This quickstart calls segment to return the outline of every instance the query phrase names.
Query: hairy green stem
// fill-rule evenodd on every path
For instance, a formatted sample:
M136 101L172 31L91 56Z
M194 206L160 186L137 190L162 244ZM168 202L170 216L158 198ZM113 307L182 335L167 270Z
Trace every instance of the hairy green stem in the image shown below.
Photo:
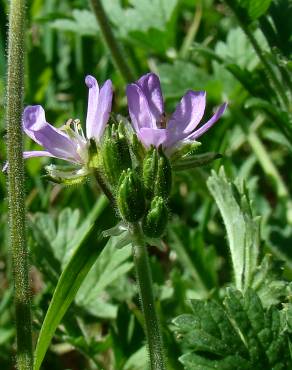
M162 338L158 317L155 308L154 296L153 292L152 279L147 250L143 235L139 224L131 224L129 230L132 237L132 241L134 260L136 270L137 280L145 325L145 331L149 353L150 363L150 370L166 370Z
M116 39L112 30L107 16L103 6L101 0L90 0L92 7L99 25L101 31L107 45L110 51L114 62L116 66L120 72L126 82L130 82L136 79L129 65L127 64L126 59L117 40Z
M28 256L26 242L25 207L24 175L21 118L23 106L24 52L25 18L25 0L10 0L10 6L8 51L8 68L6 113L7 131L7 157L9 165L8 172L8 191L9 211L10 233L10 245L12 260L14 279L14 291L15 313L17 345L17 366L19 370L28 370L32 369L33 360L32 347L31 309L30 298L29 275Z
M97 182L97 183L102 191L106 196L113 206L117 205L116 204L115 198L114 195L106 182L103 175L101 171L97 169L94 170L94 175Z

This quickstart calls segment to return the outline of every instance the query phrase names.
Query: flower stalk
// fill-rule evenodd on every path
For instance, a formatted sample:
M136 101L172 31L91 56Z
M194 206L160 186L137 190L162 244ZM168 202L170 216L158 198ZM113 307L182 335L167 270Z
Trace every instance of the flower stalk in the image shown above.
M148 256L146 246L141 228L138 223L131 223L129 229L132 239L132 243L134 260L141 303L145 326L145 330L150 360L150 370L166 370L162 337L158 317L155 308L152 279Z
M131 69L127 63L120 46L115 37L112 30L106 13L100 0L90 0L91 4L101 31L105 41L111 53L114 62L116 66L120 72L125 81L127 82L131 81L135 79L134 75Z
M10 234L10 246L13 269L14 281L14 296L16 328L17 348L17 366L18 370L31 370L33 362L32 345L31 308L30 300L29 273L28 259L26 241L25 208L24 173L23 158L21 117L22 113L24 69L24 46L25 24L25 0L11 0L10 5L8 51L8 67L7 90L6 112L7 132L7 157L9 165L8 174L8 190L9 212Z

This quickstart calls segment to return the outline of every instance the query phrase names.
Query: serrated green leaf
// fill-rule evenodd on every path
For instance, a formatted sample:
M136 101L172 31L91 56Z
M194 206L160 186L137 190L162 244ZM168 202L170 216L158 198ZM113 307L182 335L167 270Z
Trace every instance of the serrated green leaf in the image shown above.
M188 370L209 370L207 369L214 370L234 370L236 365L236 370L251 370L250 363L244 359L238 356L229 356L221 360L213 360L205 358L194 353L189 353L180 357L179 359L184 366Z
M94 219L89 218L86 223L86 228L83 232L82 237L78 236L79 244L74 247L74 253L65 267L61 275L53 295L52 300L48 309L39 335L35 353L35 358L34 369L38 370L40 367L48 347L56 329L73 300L78 290L90 269L100 253L100 248L90 248L88 241L91 236L98 231L93 227ZM95 209L95 220L102 211L107 203L106 197L102 196L94 209ZM99 243L101 248L104 243L104 240Z
M250 19L255 20L264 14L265 14L269 7L272 1L273 0L239 0L239 4L244 8L246 9Z
M109 240L107 245L100 254L98 259L84 281L76 297L77 304L85 306L90 305L90 302L95 300L105 288L116 280L120 278L133 268L133 263L128 261L131 254L131 245L128 245L119 250L115 245L119 243L119 239L123 236L113 237Z
M165 51L172 44L174 37L174 24L175 10L179 0L129 0L126 7L122 7L117 1L111 0L103 0L104 6L106 11L116 28L118 36L122 38L126 38L132 42L136 43L140 46L143 45L149 49L153 49L158 52Z
M178 335L177 338L181 340L186 352L180 359L187 370L196 369L251 369L256 370L267 369L272 370L290 368L292 364L290 355L287 351L288 338L287 321L281 319L279 310L274 306L268 309L264 309L258 295L249 288L244 295L239 290L228 289L224 303L225 309L215 301L191 301L194 314L182 315L173 320ZM288 309L286 309L285 314L287 318Z
M260 266L258 266L255 272L252 284L252 288L256 291L260 298L264 307L269 307L278 303L286 296L289 295L289 288L291 291L290 285L287 281L283 280L281 276L283 271L283 262L277 261L273 259L272 255L266 254L263 259Z
M224 61L226 65L233 63L242 68L248 71L253 71L259 62L259 57L255 54L254 50L247 37L241 28L237 27L229 31L225 42L220 41L216 44L215 51L218 56ZM261 45L264 50L267 49L267 43L261 32L258 29L254 34L254 36Z
M186 90L191 89L193 90L206 89L211 82L209 76L192 63L177 60L172 64L167 64L165 63L158 65L158 71L163 91L165 98L181 98L184 94ZM212 89L210 89L210 93L212 94ZM177 78L178 75L181 78Z
M99 28L94 14L87 10L82 10L74 9L72 12L72 19L62 18L54 20L49 23L51 28L61 31L65 31L74 33L83 36L96 36L99 32Z
M148 355L146 346L143 346L137 351L131 355L125 364L123 368L123 370L143 370L146 368L147 368L148 359Z
M259 250L259 219L252 216L248 197L246 191L238 189L234 184L227 180L223 167L221 168L218 175L213 171L207 182L207 185L216 202L222 216L226 229L233 267L234 276L236 287L241 290L245 290L250 286L254 272L257 266Z

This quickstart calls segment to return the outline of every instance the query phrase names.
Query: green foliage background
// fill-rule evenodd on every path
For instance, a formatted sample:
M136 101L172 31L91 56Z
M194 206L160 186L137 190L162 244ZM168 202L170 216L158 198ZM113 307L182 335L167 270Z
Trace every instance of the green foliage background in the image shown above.
M290 285L292 274L292 222L291 179L292 141L291 100L292 4L290 0L238 1L192 0L104 0L104 5L116 37L122 45L126 59L137 78L151 69L160 76L168 113L172 111L186 89L207 90L206 121L213 109L223 101L228 101L229 106L223 118L203 137L200 152L219 152L224 157L207 166L176 173L170 203L171 219L161 250L154 247L149 248L159 314L161 318L170 369L234 369L235 362L239 369L258 369L265 362L265 368L289 368L288 346L291 326ZM28 241L30 249L34 336L36 340L61 272L78 248L98 257L57 329L41 369L72 369L145 370L147 359L130 247L116 248L124 242L113 237L107 242L99 233L115 224L115 211L101 202L99 192L93 180L80 187L64 187L51 184L42 179L43 167L50 159L31 159L26 162L26 203L28 215ZM111 78L115 87L114 112L127 116L125 92L126 83L113 64L109 50L103 42L97 22L86 0L29 0L27 4L27 43L25 85L25 104L40 104L45 107L48 121L59 127L69 118L80 118L84 124L88 93L84 81L85 74L92 74L101 82ZM4 173L0 173L0 358L1 370L13 369L15 352L13 319L11 267L8 259L6 181ZM236 320L235 312L248 311L253 302L261 311L262 327L256 327L247 337L257 338L250 346L243 340L246 328L237 327L235 332L216 341L212 336L220 335L217 326L204 327L203 300L213 298L208 308L225 317L226 327ZM5 163L5 129L4 114L8 4L5 0L0 0L0 162ZM285 330L286 334L270 357L265 348L274 341L263 341L258 333L267 328L275 328L270 338ZM252 34L280 84L279 92L265 67L264 61L255 50L247 31ZM251 268L250 281L237 285L239 269L246 271L247 266ZM233 334L238 340L238 353L230 355L227 348ZM254 288L243 298L234 289L245 288ZM23 145L28 151L37 145L26 137ZM212 168L217 172L222 164L226 171L209 178ZM248 248L253 254L244 260L240 253ZM240 223L231 229L232 217ZM196 325L190 320L192 313L196 318ZM207 338L204 345L196 338ZM236 186L226 178L236 179ZM251 322L260 318L250 315ZM234 309L235 296L238 307ZM94 221L94 229L88 228Z

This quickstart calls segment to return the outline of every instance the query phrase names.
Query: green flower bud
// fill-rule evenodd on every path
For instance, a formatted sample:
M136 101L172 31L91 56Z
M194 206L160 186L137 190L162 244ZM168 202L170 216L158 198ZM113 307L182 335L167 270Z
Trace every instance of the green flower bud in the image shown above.
M161 236L165 230L167 224L168 218L168 211L165 202L162 197L157 196L152 200L150 209L147 214L144 218L142 223L142 227L145 235L151 238L157 238Z
M92 137L89 141L88 154L89 152L88 167L91 168L98 168L100 165L100 158L98 154L99 153L96 142Z
M132 136L131 143L131 148L138 162L138 163L142 163L144 158L146 154L146 151L143 145L136 135L136 133L135 132Z
M122 122L117 127L114 123L112 126L108 125L105 131L104 140L102 146L102 151L103 165L104 171L110 183L115 186L117 185L122 171L132 166L130 153L127 139L125 131Z
M130 169L126 170L128 171L123 171L119 182L117 198L117 203L119 211L123 219L129 222L135 222L139 221L142 217L145 211L145 201L143 187L141 182L138 176Z
M156 148L152 147L147 153L144 160L143 165L143 181L145 192L146 197L149 199L153 198L154 190L155 186L154 186L156 178L158 161L158 154Z
M152 147L148 152L145 157L143 165L143 181L146 195L149 200L154 196L160 196L167 200L171 190L172 178L171 166L169 161L163 152L161 147L157 151L157 148Z
M167 199L170 193L172 184L172 172L170 163L168 159L164 153L163 152L161 148L158 149L159 155L157 173L155 185L155 190L154 195L157 196L161 196L162 198Z

